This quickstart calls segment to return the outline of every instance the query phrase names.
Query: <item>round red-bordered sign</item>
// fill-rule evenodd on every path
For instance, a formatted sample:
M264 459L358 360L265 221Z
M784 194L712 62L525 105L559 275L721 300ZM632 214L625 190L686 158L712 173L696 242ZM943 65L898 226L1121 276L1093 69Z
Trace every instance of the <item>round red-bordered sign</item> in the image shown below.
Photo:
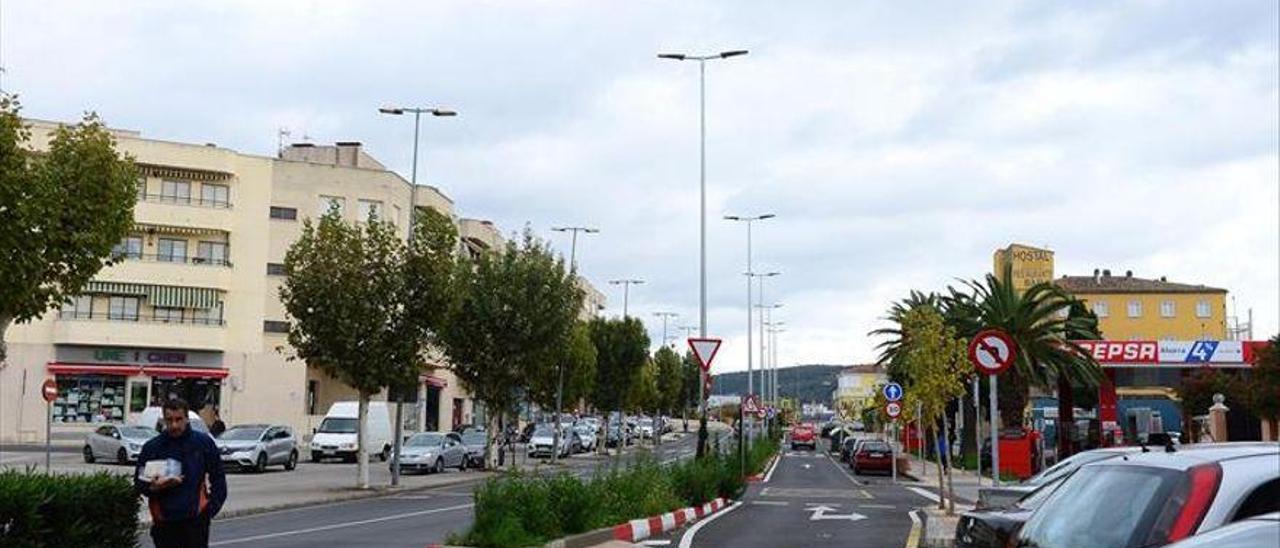
M58 395L57 386L55 381L51 379L46 379L42 385L42 396L46 401L51 403L57 399Z
M895 402L890 402L886 404L885 409L886 414L892 419L895 419L899 417L901 413L901 407L899 403Z
M989 329L980 332L971 339L968 349L968 355L970 360L979 372L986 375L997 375L1012 365L1017 353L1017 348L1013 339L1001 330Z

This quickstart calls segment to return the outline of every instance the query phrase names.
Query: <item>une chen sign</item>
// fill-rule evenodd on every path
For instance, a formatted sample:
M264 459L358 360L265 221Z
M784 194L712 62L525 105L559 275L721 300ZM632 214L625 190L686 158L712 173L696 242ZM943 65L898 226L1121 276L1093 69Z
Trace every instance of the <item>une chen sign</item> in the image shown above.
M1217 367L1250 367L1258 350L1268 345L1267 341L1225 341L1209 340L1187 341L1099 341L1073 341L1104 367L1164 367L1185 368L1206 366Z

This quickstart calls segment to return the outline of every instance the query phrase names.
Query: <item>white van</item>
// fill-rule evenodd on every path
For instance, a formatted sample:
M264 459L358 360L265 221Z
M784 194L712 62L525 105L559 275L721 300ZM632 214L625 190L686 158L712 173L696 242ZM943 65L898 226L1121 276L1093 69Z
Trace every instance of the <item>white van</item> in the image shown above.
M139 416L137 425L147 428L151 428L158 432L163 432L164 427L163 418L163 409L159 406L148 406ZM189 409L188 414L189 427L193 430L207 434L209 434L209 430L199 415Z
M356 461L358 409L358 401L342 401L333 403L320 425L315 431L310 444L310 460L315 463L325 458L341 458L348 461ZM391 456L393 437L390 414L387 402L371 401L368 405L368 412L365 425L366 453L386 461Z

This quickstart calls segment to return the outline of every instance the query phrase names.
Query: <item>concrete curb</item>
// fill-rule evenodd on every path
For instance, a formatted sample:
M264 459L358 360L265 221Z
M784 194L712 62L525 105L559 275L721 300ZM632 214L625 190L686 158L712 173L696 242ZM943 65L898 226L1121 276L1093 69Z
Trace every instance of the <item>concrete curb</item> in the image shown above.
M700 506L684 508L647 518L632 520L626 523L555 540L546 544L545 548L585 548L612 541L637 542L654 535L664 533L721 511L728 506L727 501L721 497Z

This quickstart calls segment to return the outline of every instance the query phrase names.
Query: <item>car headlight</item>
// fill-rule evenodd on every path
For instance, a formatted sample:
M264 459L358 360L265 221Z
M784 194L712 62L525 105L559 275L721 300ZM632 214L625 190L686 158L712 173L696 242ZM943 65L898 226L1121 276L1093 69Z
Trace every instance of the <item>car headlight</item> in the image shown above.
M129 442L128 447L130 451L139 451L141 447L141 445L136 443L130 443Z
M356 448L356 444L354 443L344 443L340 446L344 449L354 449Z

